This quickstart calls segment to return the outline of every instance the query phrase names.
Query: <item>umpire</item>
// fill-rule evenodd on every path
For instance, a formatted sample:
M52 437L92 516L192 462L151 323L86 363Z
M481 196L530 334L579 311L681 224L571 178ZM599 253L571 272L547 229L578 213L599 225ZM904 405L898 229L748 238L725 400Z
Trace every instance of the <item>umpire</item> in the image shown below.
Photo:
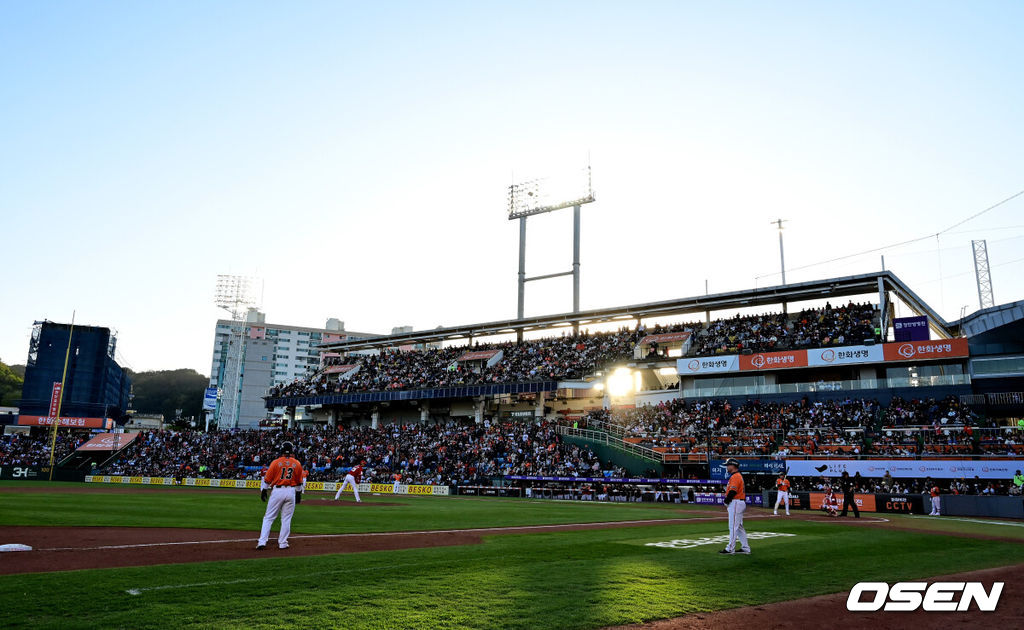
M848 507L852 507L855 518L860 518L859 510L854 496L855 488L855 483L850 477L848 472L843 471L841 477L840 484L843 495L843 508L840 514L841 517L846 517L847 513Z

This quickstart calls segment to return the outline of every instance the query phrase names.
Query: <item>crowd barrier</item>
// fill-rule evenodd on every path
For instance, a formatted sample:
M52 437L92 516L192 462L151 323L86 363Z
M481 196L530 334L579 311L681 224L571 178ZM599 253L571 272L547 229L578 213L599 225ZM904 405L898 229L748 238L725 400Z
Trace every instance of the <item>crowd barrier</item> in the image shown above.
M181 486L248 489L260 489L260 480L215 479L207 478L183 478L179 485L173 477L122 476L112 475L86 475L84 479L85 483L103 483L112 484ZM399 484L397 492L393 492L393 484L361 483L357 486L361 493L366 493L448 496L450 491L448 486L416 485ZM336 492L342 484L338 482L327 482L313 481L306 484L306 491ZM349 487L345 493L353 493Z

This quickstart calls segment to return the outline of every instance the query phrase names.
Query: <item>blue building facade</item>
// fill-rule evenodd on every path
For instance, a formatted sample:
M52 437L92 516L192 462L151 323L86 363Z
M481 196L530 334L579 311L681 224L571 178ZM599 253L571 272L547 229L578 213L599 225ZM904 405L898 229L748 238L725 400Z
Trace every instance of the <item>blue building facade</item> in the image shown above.
M116 336L109 328L76 325L72 332L71 325L46 321L35 323L30 344L20 409L21 416L48 416L53 385L61 380L70 334L71 342L61 412L61 417L110 418L122 422L129 405L131 383L128 374L115 360Z

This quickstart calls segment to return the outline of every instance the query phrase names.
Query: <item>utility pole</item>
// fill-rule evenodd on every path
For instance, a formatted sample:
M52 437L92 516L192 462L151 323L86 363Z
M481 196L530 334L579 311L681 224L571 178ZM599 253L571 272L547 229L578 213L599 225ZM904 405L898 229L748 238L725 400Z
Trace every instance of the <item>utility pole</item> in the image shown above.
M781 272L782 285L786 285L783 237L783 223L787 221L780 218L770 223L777 225L779 233L780 266ZM787 310L787 305L784 301L782 305L784 315L789 312Z
M774 224L778 226L779 236L780 262L782 285L786 284L784 253L783 236L782 232L783 228L783 223L788 221L780 218L770 223Z

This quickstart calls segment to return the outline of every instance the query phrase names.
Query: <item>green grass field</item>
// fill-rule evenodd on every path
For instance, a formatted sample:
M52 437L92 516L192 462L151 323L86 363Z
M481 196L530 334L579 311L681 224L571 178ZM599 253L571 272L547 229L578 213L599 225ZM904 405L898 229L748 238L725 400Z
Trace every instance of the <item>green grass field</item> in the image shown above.
M0 576L0 628L115 628L211 627L376 628L438 627L453 628L593 628L843 591L861 580L894 581L1024 562L1024 527L900 516L893 518L934 529L935 534L770 518L748 519L747 531L795 534L753 541L753 556L719 556L720 544L684 549L656 548L645 543L724 534L725 522L708 521L599 530L487 536L480 545L363 553ZM722 514L722 509L683 513L678 506L613 505L497 499L381 496L356 509L299 505L293 526L294 533L332 533L440 529L694 517ZM12 484L0 484L0 525L98 525L226 528L256 531L264 509L255 493L169 489L136 494L112 487L110 494L81 494L55 483L39 494L4 492ZM972 532L1022 541L997 541L948 536L944 532Z

